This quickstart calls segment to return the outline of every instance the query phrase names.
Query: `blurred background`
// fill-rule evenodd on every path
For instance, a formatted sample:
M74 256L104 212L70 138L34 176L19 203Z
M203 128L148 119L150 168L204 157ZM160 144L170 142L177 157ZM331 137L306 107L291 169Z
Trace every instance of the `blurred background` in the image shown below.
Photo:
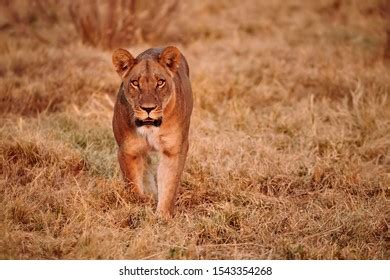
M166 1L108 0L104 1L0 0L0 259L266 259L389 259L390 111L389 93L390 27L390 0L288 0L262 1L246 0ZM191 128L191 146L177 202L177 215L170 221L162 222L154 215L155 205L138 203L124 186L120 175L111 125L113 107L120 81L111 64L111 52L118 47L126 48L135 56L149 47L160 47L176 45L188 59L195 102Z
M160 44L171 42L186 44L199 40L213 40L224 37L233 37L241 33L268 37L277 36L277 28L284 28L283 36L292 44L293 33L302 32L310 40L314 40L321 35L327 35L335 44L337 40L347 39L351 41L366 40L367 46L370 40L362 37L364 32L374 35L385 41L384 54L388 57L389 17L389 1L383 0L362 1L346 0L322 0L315 3L303 0L267 3L248 0L241 3L234 1L207 1L200 3L188 1L169 0L165 1L157 0L150 2L131 0L102 0L72 1L35 0L31 1L19 0L11 1L1 0L1 31L13 30L14 35L26 33L45 44L69 44L78 41L98 48L111 49L124 45L130 46L141 43ZM329 30L324 34L321 24ZM356 34L350 34L347 29L355 30Z

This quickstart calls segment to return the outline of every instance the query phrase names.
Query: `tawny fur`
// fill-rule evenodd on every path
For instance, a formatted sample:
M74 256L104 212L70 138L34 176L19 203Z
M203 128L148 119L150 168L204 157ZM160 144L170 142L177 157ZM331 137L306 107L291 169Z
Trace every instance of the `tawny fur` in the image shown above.
M118 154L119 163L126 183L143 199L149 195L156 196L158 200L157 209L158 213L165 217L173 215L176 195L187 154L189 144L188 135L193 104L188 65L184 57L176 47L168 47L164 49L150 49L134 58L127 50L119 49L113 53L113 63L122 80L122 84L120 88L114 110L113 125L114 135L119 147ZM157 179L153 178L150 161L150 154L153 150L158 153L159 163L157 170ZM161 126L146 125L137 127L136 120L143 121L148 119L157 120L162 119ZM150 108L149 112L144 108Z

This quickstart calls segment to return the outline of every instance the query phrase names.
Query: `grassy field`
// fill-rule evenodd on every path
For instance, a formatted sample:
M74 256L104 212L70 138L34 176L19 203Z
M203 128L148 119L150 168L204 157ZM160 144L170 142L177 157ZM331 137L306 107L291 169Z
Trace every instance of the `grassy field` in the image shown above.
M189 61L195 103L192 120L190 150L177 201L176 217L164 222L154 214L156 204L137 202L122 183L111 126L113 106L120 81L111 64L111 54L117 43L101 46L84 40L63 10L50 13L56 1L51 1L46 15L34 4L24 15L22 10L3 9L0 24L0 259L390 259L389 219L390 215L390 70L383 59L386 42L386 20L379 8L382 1L309 1L215 1L209 0L183 3L175 10L171 21L161 33L141 37L124 46L135 55L152 46L177 45Z

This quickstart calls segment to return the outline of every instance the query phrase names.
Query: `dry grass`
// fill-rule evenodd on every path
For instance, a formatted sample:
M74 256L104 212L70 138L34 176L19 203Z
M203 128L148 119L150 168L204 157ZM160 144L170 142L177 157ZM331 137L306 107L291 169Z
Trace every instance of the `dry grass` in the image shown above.
M84 43L105 48L112 48L121 44L129 44L140 43L145 41L156 41L167 27L175 15L178 4L178 0L163 1L165 0L154 0L152 4L144 1L130 0L124 0L120 1L116 0L99 1L92 0L88 1L72 1L69 10L73 22Z
M164 35L174 41L161 41L160 45L177 44L189 60L195 101L191 133L191 147L177 203L177 216L169 221L161 221L154 215L155 205L138 203L128 192L121 181L111 127L112 105L120 82L110 63L110 52L82 45L76 31L59 19L56 24L32 24L32 33L12 22L1 24L0 47L0 259L251 259L389 259L390 131L389 72L383 62L386 42L386 20L379 11L380 1L229 1L210 1L185 3ZM135 55L149 46L144 44L128 46ZM45 40L36 35L45 33Z

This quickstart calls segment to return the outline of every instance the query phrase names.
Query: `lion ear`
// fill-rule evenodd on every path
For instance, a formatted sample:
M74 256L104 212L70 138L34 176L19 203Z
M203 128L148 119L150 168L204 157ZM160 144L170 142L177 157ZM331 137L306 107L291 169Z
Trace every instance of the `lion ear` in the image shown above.
M159 58L159 63L166 67L171 71L175 73L177 70L179 66L181 53L180 52L176 47L172 46L167 46L160 55Z
M127 50L119 48L115 50L112 56L112 62L116 70L116 71L122 79L128 74L133 65L134 65L135 61L133 57Z

